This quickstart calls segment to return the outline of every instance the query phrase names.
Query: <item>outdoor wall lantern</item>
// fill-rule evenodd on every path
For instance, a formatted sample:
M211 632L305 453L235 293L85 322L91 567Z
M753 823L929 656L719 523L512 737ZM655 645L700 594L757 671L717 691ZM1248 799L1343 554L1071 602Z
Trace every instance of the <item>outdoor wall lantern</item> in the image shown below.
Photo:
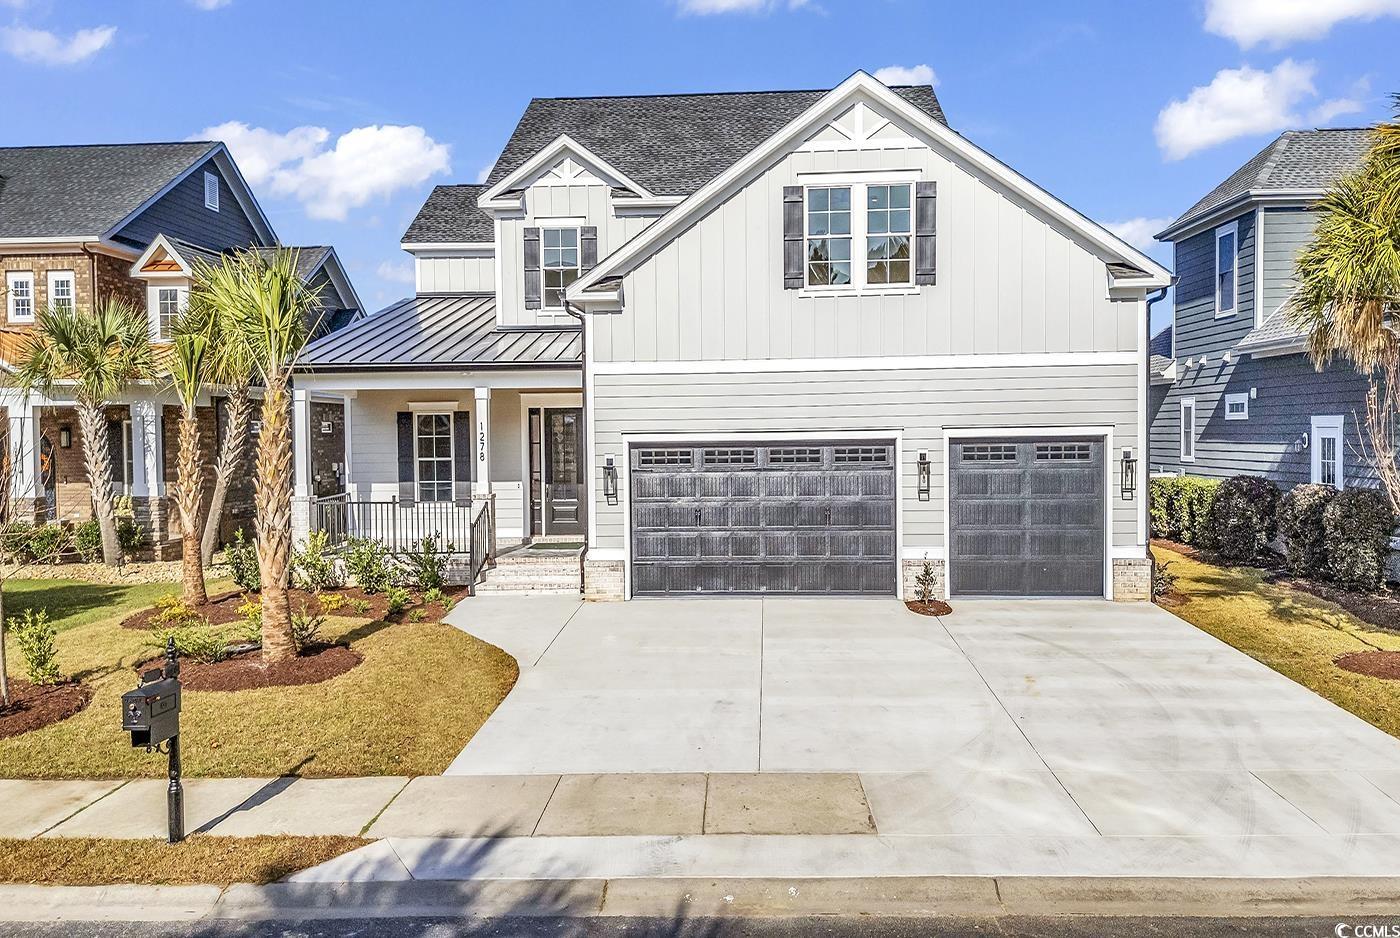
M918 497L919 501L930 501L931 469L927 451L919 451L917 465L917 475Z
M1123 500L1131 500L1136 490L1136 470L1137 460L1133 457L1131 448L1124 448L1122 452L1121 487L1121 495Z
M72 445L72 431L70 426L62 426L59 430L59 446L63 449L70 449Z
M612 456L606 456L603 471L603 489L607 504L611 506L618 504L618 482L616 465Z

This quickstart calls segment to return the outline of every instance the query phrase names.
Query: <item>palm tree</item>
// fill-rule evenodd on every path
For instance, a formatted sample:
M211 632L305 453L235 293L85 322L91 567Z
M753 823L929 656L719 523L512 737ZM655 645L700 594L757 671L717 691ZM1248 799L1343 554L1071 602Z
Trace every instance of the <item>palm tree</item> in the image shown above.
M50 396L57 386L70 386L75 399L86 473L100 530L104 563L114 566L121 560L112 495L112 466L107 440L105 408L121 396L132 382L152 376L152 356L147 319L134 306L114 297L107 297L91 313L69 306L47 309L39 313L33 338L22 351L16 366L18 380L25 391L39 390Z
M215 477L213 491L201 541L201 558L206 566L210 564L219 545L221 523L231 483L243 462L252 409L251 390L254 378L254 366L247 345L239 339L232 323L215 309L201 311L217 337L208 350L206 364L207 380L224 391L226 420L222 437L216 441Z
M1320 215L1312 239L1298 257L1297 287L1289 303L1289 317L1309 332L1309 353L1319 370L1337 355L1349 360L1369 381L1366 422L1370 456L1393 507L1400 512L1400 468L1397 464L1396 412L1400 405L1400 340L1393 320L1400 307L1400 96L1395 97L1397 121L1376 126L1372 146L1360 167L1338 181L1316 206Z
M176 499L181 524L183 598L188 604L201 605L208 601L202 557L200 516L204 490L204 464L199 436L198 398L206 382L211 347L215 339L211 321L197 310L190 310L181 316L172 330L171 386L179 400L181 408L178 432Z
M255 523L262 592L263 658L270 663L296 655L287 590L291 544L293 465L290 425L290 382L293 363L307 341L307 324L319 301L298 275L295 251L279 250L268 257L248 250L226 258L219 267L199 266L192 291L192 304L216 311L229 325L229 335L243 346L263 387L261 422L255 465Z

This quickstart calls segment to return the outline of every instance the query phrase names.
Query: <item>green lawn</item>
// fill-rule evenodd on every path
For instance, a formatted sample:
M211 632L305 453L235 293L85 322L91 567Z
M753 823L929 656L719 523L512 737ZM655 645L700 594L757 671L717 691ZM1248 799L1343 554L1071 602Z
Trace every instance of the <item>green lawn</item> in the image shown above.
M121 619L139 609L151 606L160 597L181 591L177 583L136 583L124 585L106 585L66 579L9 579L4 584L4 612L6 617L21 615L28 608L45 608L60 631L111 618ZM209 583L210 595L233 587L230 581Z
M1158 562L1170 562L1169 572L1176 575L1179 598L1162 603L1166 609L1392 735L1400 737L1400 682L1360 675L1336 667L1333 663L1338 656L1351 652L1400 649L1400 634L1375 628L1337 606L1310 594L1266 581L1264 571L1247 567L1223 568L1185 557L1166 548L1152 547Z

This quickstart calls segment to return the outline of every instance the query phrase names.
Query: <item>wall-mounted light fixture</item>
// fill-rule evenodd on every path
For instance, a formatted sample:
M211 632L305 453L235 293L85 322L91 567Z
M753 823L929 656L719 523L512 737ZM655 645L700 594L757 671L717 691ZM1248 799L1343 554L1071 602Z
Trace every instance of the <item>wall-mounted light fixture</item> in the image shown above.
M608 505L618 505L618 481L617 470L613 456L606 456L603 471L603 489L605 498Z
M63 449L70 449L72 445L72 429L68 426L61 426L59 430L59 446Z
M927 451L919 451L917 465L917 482L918 500L923 501L930 501L931 469Z
M1133 457L1131 448L1123 448L1122 453L1121 478L1121 496L1123 500L1131 500L1135 494L1136 488L1137 460Z

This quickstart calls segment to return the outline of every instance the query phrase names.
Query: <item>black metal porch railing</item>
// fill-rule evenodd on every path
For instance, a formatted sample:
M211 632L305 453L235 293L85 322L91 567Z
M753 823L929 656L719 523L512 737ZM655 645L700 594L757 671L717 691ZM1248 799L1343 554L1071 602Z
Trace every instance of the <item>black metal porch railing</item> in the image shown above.
M315 499L312 511L312 529L326 532L328 547L337 548L353 537L375 540L394 550L404 550L419 546L425 537L436 537L440 552L468 555L472 542L472 514L482 506L475 500L444 502L402 502L398 500L353 500L345 493Z

